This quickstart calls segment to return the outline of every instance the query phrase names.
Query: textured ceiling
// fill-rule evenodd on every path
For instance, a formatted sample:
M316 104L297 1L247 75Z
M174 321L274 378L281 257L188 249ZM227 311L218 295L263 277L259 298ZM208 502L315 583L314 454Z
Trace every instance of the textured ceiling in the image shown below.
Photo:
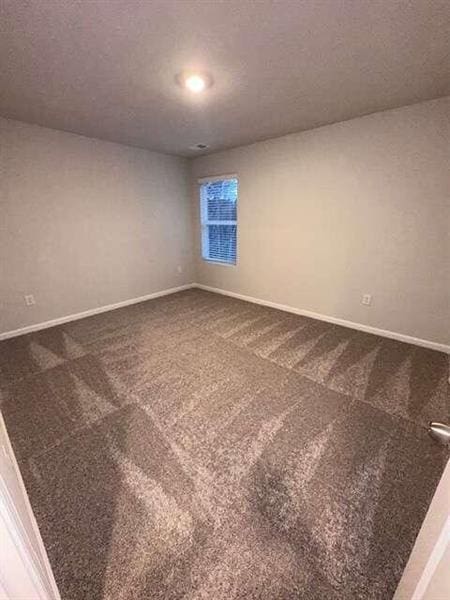
M240 145L373 112L450 94L449 55L450 2L446 0L201 0L85 0L0 0L0 115L99 138L185 156L196 154L188 148L199 142L209 144L209 151ZM202 97L190 95L175 85L174 76L183 69L208 70L216 82Z

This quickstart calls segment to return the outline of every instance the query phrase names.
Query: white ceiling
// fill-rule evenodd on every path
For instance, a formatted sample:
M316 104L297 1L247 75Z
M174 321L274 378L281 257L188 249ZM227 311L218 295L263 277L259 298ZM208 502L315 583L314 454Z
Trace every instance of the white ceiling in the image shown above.
M449 54L450 4L449 0L145 0L0 0L0 115L64 130L174 154L191 156L190 146L199 142L209 144L209 151L235 146L373 112L450 94ZM203 69L211 73L216 83L202 97L190 95L175 85L174 76L184 69Z

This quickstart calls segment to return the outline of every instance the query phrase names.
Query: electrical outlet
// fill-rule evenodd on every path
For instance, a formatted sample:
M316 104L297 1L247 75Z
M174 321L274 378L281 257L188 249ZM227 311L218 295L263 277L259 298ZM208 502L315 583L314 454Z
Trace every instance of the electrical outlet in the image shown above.
M35 300L34 295L30 294L31 295L25 295L24 297L25 303L27 306L31 306L36 304Z
M183 270L181 265L178 265L177 268L178 273L179 273L181 274Z
M362 296L361 303L364 305L370 305L372 300L372 298L371 294L365 294Z

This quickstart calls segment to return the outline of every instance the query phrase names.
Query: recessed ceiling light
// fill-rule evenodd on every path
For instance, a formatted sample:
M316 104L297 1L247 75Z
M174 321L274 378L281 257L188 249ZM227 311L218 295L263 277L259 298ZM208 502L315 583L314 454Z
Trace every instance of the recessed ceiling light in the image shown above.
M204 73L196 73L190 72L188 73L182 73L177 76L176 79L179 84L191 92L196 94L201 92L211 86L212 80L210 76Z
M205 89L206 85L204 78L199 75L191 75L186 78L185 83L186 88L195 93L201 92Z

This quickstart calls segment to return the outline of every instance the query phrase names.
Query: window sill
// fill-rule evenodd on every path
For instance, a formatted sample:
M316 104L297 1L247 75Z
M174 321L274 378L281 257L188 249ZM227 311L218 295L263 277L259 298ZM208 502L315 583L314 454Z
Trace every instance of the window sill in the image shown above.
M217 261L206 259L202 257L202 261L206 263L211 265L215 265L229 267L236 267L236 263L230 263Z

